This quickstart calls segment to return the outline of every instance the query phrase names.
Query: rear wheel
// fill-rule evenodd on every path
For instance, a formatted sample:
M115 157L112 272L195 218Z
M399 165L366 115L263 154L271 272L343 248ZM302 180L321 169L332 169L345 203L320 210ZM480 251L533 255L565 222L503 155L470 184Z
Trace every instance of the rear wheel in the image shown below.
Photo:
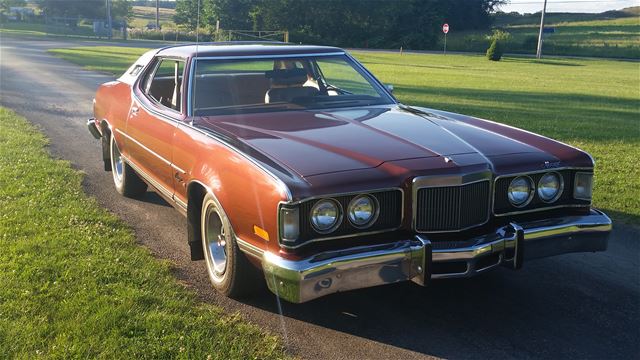
M229 297L238 297L250 294L259 286L258 272L239 249L228 219L218 202L213 195L207 193L203 201L201 215L201 234L207 270L212 284L217 291Z
M117 191L121 194L128 197L136 197L145 193L147 189L147 185L124 160L113 135L111 135L110 148L110 152L111 166L114 183Z

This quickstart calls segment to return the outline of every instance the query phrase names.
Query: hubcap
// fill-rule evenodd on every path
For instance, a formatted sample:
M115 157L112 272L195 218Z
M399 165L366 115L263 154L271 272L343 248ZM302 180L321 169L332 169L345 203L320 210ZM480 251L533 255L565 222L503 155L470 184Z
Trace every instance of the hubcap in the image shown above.
M209 261L214 275L221 276L225 273L227 256L226 251L226 237L224 225L217 211L211 207L208 207L205 222L206 220L205 230L205 239L208 252Z
M115 140L112 147L112 159L113 163L112 166L116 180L121 183L123 176L123 161L122 156L118 148L116 142L115 144Z

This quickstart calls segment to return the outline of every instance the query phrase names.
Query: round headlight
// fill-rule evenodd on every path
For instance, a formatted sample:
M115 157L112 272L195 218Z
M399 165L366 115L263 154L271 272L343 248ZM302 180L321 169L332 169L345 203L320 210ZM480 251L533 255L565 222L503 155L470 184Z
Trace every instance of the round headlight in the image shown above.
M377 210L376 202L371 196L367 195L359 195L351 200L348 207L348 217L350 221L355 227L362 228L366 227L372 224L374 220Z
M311 209L311 222L315 230L320 233L328 233L333 231L338 226L341 215L338 203L333 200L325 199L317 202Z
M531 199L532 193L532 182L529 177L520 176L512 180L508 188L508 197L511 204L517 207L521 207L526 205Z
M539 180L537 190L538 195L542 201L547 202L552 202L556 200L560 195L562 191L563 184L562 183L562 179L556 172L547 173Z

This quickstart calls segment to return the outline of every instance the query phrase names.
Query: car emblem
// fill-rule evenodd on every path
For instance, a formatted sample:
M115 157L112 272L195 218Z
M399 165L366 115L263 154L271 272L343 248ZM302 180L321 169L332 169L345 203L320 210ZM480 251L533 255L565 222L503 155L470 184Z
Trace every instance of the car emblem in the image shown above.
M449 163L453 161L452 159L448 157L444 157L444 161L447 163Z
M545 161L543 165L542 166L543 169L548 169L553 168L560 167L561 164L560 161L553 162Z

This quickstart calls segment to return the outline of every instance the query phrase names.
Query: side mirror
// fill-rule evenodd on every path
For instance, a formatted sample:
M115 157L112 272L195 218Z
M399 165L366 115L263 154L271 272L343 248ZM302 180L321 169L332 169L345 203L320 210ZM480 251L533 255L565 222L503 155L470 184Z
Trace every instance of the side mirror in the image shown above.
M385 86L387 90L391 93L393 93L394 89L394 86L390 84L386 84Z

